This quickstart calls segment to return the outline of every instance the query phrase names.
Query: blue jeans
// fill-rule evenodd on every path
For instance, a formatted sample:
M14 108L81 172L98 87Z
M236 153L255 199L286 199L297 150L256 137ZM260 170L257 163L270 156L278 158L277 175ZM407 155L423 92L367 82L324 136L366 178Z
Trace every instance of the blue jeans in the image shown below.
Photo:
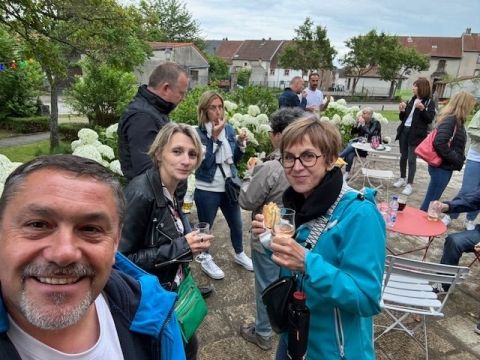
M480 187L480 162L470 160L466 160L466 165L464 170L464 174L460 191L456 196L456 198L470 193L474 191ZM474 221L478 215L479 211L475 211L466 213L466 219L470 221ZM453 213L449 215L453 220L459 217L459 213Z
M475 230L468 231L464 231L448 235L445 241L444 246L443 254L440 262L443 264L452 265L458 265L459 261L461 257L464 252L474 252L474 245L480 242L480 225L476 225Z
M280 271L280 267L271 260L271 255L264 252L262 253L256 250L252 246L252 254L251 252L255 276L256 313L255 328L256 333L266 338L270 338L272 335L272 330L266 310L261 297L262 292L266 287L279 278Z
M275 357L275 360L288 360L287 352L288 348L288 339L286 335L284 334L285 335L279 337L278 345Z
M447 170L440 168L433 167L429 165L428 167L428 171L430 175L430 180L425 197L421 206L420 209L427 212L430 201L439 200L450 180L453 172L452 170Z
M356 155L355 148L351 145L353 144L349 144L340 154L339 156L344 159L347 164L345 170L346 172L350 172L354 160ZM369 154L368 153L364 151L360 150L359 149L358 153L360 156L365 157Z
M194 199L197 209L198 220L201 222L206 222L210 224L211 229L219 207L220 208L225 218L230 229L230 236L232 245L236 254L243 252L242 231L242 222L240 208L238 203L232 204L228 200L225 192L213 192L196 189L194 193Z

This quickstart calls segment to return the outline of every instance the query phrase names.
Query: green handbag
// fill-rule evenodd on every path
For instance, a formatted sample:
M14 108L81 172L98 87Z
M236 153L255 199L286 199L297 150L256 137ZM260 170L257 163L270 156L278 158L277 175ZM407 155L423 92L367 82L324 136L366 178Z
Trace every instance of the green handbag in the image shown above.
M185 270L186 276L176 290L178 297L174 308L180 327L183 339L186 344L190 338L191 338L207 314L208 310L207 305L201 294L201 293L196 284L188 266Z

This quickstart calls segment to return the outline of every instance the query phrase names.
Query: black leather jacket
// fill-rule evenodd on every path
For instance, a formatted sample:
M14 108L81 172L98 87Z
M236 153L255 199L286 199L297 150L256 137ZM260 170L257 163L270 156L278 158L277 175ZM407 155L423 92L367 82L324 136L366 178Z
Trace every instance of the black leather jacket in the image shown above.
M169 289L177 271L179 264L186 264L192 260L192 253L184 235L178 232L168 206L168 200L164 197L160 175L158 168L150 168L144 173L134 178L126 187L125 194L127 202L126 213L119 250L137 265L146 271L157 276L164 287ZM185 234L191 231L189 223L181 211L177 209L181 217L185 230Z
M467 138L466 131L463 125L459 127L455 116L450 115L437 125L437 133L434 140L433 145L437 153L443 160L440 168L447 170L461 170L465 161L465 150ZM450 144L448 143L453 136L453 138Z
M418 146L426 137L428 133L428 125L435 119L435 103L428 98L421 99L422 103L426 108L422 111L415 109L414 111L410 131L408 135L408 145L413 146ZM399 113L399 118L401 122L397 129L397 133L396 140L400 139L400 135L404 128L404 125L414 105L416 96L413 96L407 105L405 111Z

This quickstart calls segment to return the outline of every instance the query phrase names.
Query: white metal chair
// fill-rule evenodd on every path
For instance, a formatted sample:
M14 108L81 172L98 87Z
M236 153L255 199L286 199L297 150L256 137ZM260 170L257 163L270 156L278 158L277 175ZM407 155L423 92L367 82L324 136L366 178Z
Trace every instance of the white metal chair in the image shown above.
M428 347L426 321L428 316L443 317L443 308L450 294L454 290L455 286L463 281L469 272L469 267L452 266L409 259L388 255L386 260L381 302L384 315L393 322L387 326L375 324L375 328L385 329L375 337L375 341L392 330L400 330L405 332L416 341L425 348L426 359L428 359ZM441 300L432 285L436 283L441 283L451 285ZM412 328L405 321L412 313L422 317L420 322L415 322ZM424 343L420 340L417 331L423 326Z

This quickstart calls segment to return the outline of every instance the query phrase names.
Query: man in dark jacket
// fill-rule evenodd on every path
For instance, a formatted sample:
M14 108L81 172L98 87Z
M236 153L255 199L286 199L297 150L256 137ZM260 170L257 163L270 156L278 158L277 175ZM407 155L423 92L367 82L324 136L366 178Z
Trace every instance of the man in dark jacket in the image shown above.
M449 234L445 241L443 254L440 262L443 264L452 265L458 265L461 257L464 252L480 252L480 225L477 224L474 230L470 230ZM445 213L459 213L480 210L480 189L478 189L473 192L467 194L459 195L450 201L443 202L435 201L435 205ZM476 333L480 334L480 323L478 323L475 329ZM438 290L448 290L444 284L443 288Z
M284 92L280 95L278 100L279 102L279 108L288 107L300 107L305 110L307 102L306 98L307 94L304 90L304 81L300 76L296 76L291 79L290 83L290 87L285 88ZM301 93L301 101L299 96Z
M188 86L188 76L184 68L175 63L167 62L156 67L150 76L148 85L140 86L136 95L122 115L119 121L118 132L120 159L122 171L127 179L129 181L149 168L154 166L147 154L149 148L159 130L170 120L168 114L184 99Z
M185 360L183 342L173 309L176 296L162 288L156 278L140 269L116 251L119 243L125 204L120 184L107 169L92 160L70 155L40 156L19 167L7 178L0 202L0 262L2 266L0 273L0 360L71 358L75 354L88 354L87 358L110 359L130 359Z

